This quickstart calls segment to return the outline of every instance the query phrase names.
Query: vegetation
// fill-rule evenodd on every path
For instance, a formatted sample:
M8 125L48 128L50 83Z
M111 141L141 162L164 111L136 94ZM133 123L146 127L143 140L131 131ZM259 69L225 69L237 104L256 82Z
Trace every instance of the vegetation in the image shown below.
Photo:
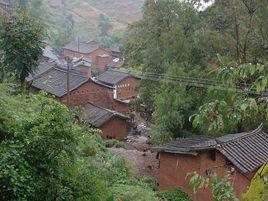
M267 112L262 94L267 88L267 48L268 40L266 32L268 28L265 24L264 20L267 13L267 2L256 0L249 1L239 0L217 0L209 7L203 10L199 6L200 1L178 1L166 0L162 1L146 0L143 9L143 19L133 24L129 25L125 40L125 55L131 66L135 66L146 79L142 80L141 86L142 94L136 104L146 108L145 114L154 126L152 130L152 141L157 144L169 141L174 138L187 136L195 134L212 134L217 135L254 129L263 122L267 123Z
M250 187L243 197L242 201L260 201L267 200L268 198L268 165L266 164L258 171L253 179Z
M114 139L110 140L106 140L104 143L107 148L125 148L125 147L124 143Z
M109 47L118 42L118 38L121 38L128 22L138 19L141 15L140 9L144 0L113 1L101 0L96 1L92 0L85 1L81 0L72 1L38 0L25 0L21 1L15 0L4 0L9 3L10 3L15 7L22 7L27 10L32 17L38 20L42 23L46 30L47 42L53 47L60 51L62 47L71 41L76 39L79 37L84 40L88 40L92 38L97 38L100 40L104 47ZM107 37L102 36L103 33L107 34L107 27L109 33Z
M126 166L124 159L113 155L105 151L103 143L98 134L93 130L84 126L79 126L75 124L75 115L64 106L53 99L48 97L44 94L32 95L17 95L15 86L9 86L1 85L0 96L0 110L1 114L0 121L0 140L1 138L0 155L1 159L0 166L0 195L2 200L93 200L111 201L120 196L124 200L140 200L141 196L144 200L157 200L157 197L151 186L145 181L139 181L132 178L130 172Z
M1 35L0 42L1 53L2 63L2 67L1 71L3 76L6 74L13 74L18 81L23 85L25 84L25 80L31 72L32 73L36 68L39 64L39 59L43 52L43 44L44 36L43 27L39 23L34 20L25 12L22 10L9 17L2 19L0 34Z
M240 201L236 197L234 193L232 185L228 180L228 176L225 178L218 178L217 175L214 175L210 178L206 178L202 176L195 172L188 175L189 176L193 176L190 178L189 185L192 189L193 189L195 193L200 189L203 188L208 188L210 185L212 188L212 192L214 201Z
M158 193L159 197L164 201L191 201L191 199L189 197L182 189L178 188L179 189L174 189L169 191L161 192Z
M268 114L268 110L265 99L260 95L266 88L268 84L267 66L256 64L258 65L246 64L236 64L232 63L232 64L222 66L217 69L217 77L223 82L216 87L211 87L209 93L213 94L217 90L220 88L226 88L229 90L221 93L225 96L216 96L212 102L205 103L204 105L199 108L199 113L193 116L193 122L194 126L198 126L205 129L210 133L230 133L243 132L244 130L248 130L256 128L262 123L267 123Z

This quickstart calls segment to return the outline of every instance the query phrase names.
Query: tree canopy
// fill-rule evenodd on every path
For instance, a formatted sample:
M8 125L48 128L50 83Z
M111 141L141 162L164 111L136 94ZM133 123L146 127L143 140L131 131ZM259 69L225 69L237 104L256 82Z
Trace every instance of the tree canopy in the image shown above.
M23 10L19 10L19 11L10 16L4 18L1 23L0 38L0 43L2 62L2 67L6 73L15 75L16 79L23 83L24 83L29 74L35 70L39 64L39 60L43 52L44 42L44 33L42 25L32 18Z
M153 138L158 144L176 137L198 134L223 134L248 130L267 120L267 113L265 107L265 101L262 97L267 89L267 38L265 20L268 5L268 1L249 0L237 0L231 1L217 0L210 6L205 9L200 9L200 1L180 1L166 0L162 1L146 0L143 9L143 19L129 26L125 39L125 55L131 66L135 66L145 78L142 82L140 88L142 92L137 104L145 108L146 115L154 127L152 133ZM249 127L248 120L253 121Z

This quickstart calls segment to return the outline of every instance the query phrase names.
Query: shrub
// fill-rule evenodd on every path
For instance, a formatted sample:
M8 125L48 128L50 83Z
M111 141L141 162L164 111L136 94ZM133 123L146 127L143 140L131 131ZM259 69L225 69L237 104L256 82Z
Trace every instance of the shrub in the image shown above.
M104 142L105 146L105 147L110 148L125 148L125 144L124 143L119 141L115 139L110 139L112 140L107 140Z
M243 195L243 201L261 201L268 200L268 165L266 165L261 168L260 169L252 180L251 185L247 192Z
M15 96L11 95L10 90L0 86L0 147L0 200L60 200L86 200L90 201L107 200L111 194L108 189L107 184L100 176L91 174L91 167L84 163L85 158L96 155L99 149L92 131L74 124L74 118L67 108L56 101L41 94L34 96L19 95ZM85 150L85 142L91 145Z
M155 192L148 188L141 187L141 186L123 185L117 185L113 188L116 199L120 199L123 201L158 201L158 199Z
M179 188L175 189L169 191L161 192L158 193L158 197L164 201L191 201L190 197L181 189Z

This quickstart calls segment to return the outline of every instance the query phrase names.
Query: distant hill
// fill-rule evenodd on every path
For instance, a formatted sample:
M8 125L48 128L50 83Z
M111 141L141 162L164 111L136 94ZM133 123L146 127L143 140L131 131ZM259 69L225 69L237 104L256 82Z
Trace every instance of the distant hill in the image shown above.
M143 4L144 0L49 0L51 6L57 9L63 6L64 4L68 12L72 15L74 20L79 24L85 26L85 22L91 26L92 28L97 27L98 23L98 17L102 14L109 18L112 23L114 29L119 30L124 29L127 25L127 24L138 20L141 16L141 8Z

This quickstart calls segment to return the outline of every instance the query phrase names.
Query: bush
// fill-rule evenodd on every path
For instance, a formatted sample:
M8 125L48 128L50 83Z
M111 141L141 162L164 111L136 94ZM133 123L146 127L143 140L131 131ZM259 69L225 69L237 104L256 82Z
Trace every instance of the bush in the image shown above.
M123 201L158 201L158 199L155 192L148 188L141 187L141 186L123 185L117 185L112 189L114 189L114 193L117 199L119 198L120 199Z
M106 181L102 180L100 175L91 174L92 170L84 161L89 157L94 158L96 154L100 149L92 131L74 124L74 118L67 108L56 101L41 94L34 96L16 95L18 96L11 95L9 88L0 86L0 147L0 200L58 200L58 201L65 200L86 200L90 201L107 200L111 195L108 189ZM90 146L86 148L87 142Z
M251 183L251 185L247 192L243 195L243 201L261 201L268 200L268 165L265 165L257 172Z
M179 188L175 189L169 191L161 192L158 193L158 197L164 201L191 201L190 197L181 189Z
M115 139L110 139L112 140L108 140L104 141L105 147L110 148L125 148L125 144L124 143L119 141Z

